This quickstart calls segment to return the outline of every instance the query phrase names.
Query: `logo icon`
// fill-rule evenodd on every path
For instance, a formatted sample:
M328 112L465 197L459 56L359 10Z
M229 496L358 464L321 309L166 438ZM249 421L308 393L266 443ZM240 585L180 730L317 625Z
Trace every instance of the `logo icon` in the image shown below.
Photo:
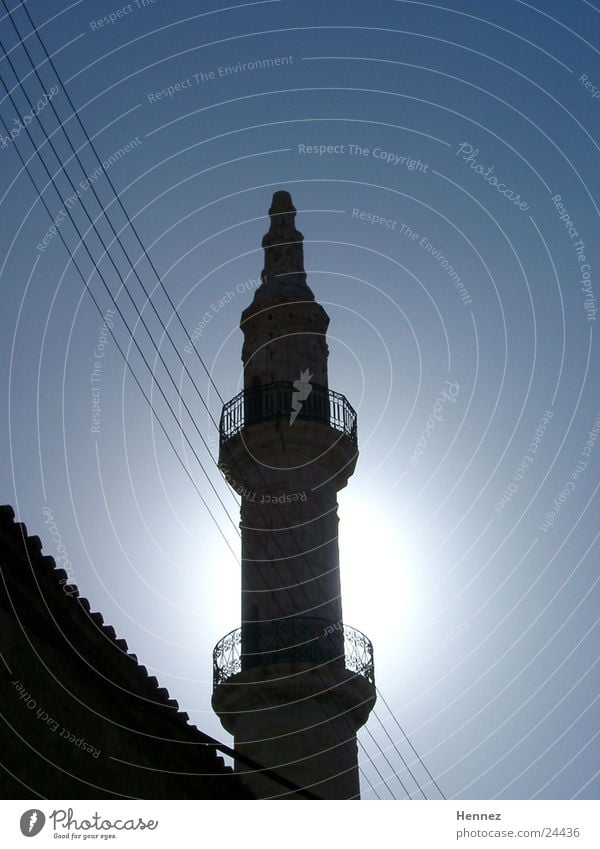
M292 409L290 416L290 426L292 425L302 408L304 402L308 397L312 390L312 386L310 382L313 376L308 369L300 372L300 378L293 382L294 391L292 395L292 399L291 403Z
M30 809L23 813L20 820L20 828L23 835L27 837L33 837L40 833L45 824L45 815L40 809Z

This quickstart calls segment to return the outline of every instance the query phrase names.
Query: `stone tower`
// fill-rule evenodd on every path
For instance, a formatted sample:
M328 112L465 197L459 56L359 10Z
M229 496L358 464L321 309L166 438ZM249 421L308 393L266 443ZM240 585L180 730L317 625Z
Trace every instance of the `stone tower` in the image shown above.
M242 626L224 637L215 647L213 707L225 728L235 737L235 748L324 799L359 798L356 732L366 721L375 701L372 645L363 634L343 624L339 568L337 494L353 473L358 455L356 414L344 396L329 389L326 332L330 319L307 285L303 256L303 236L295 227L296 210L287 191L275 192L270 210L270 229L263 239L265 266L252 302L242 313L244 390L224 406L220 424L220 468L241 499L242 567ZM259 798L281 794L281 789L258 772L245 777Z

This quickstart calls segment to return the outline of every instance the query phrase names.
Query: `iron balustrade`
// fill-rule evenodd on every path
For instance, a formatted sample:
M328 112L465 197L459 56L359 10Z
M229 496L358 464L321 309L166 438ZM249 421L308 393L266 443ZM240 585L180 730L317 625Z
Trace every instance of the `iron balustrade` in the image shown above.
M249 389L241 392L223 406L220 423L220 436L221 444L241 431L244 427L263 422L281 419L290 420L293 396L296 391L292 382L276 382ZM307 398L300 402L301 406L296 419L321 422L350 437L356 447L357 443L357 414L344 395L319 385L312 385Z
M213 682L215 687L225 682L242 671L282 663L310 663L317 667L327 664L341 664L347 671L360 675L374 686L374 664L372 643L362 632L339 622L332 623L325 620L309 617L296 617L267 622L247 623L224 636L217 644L213 652Z

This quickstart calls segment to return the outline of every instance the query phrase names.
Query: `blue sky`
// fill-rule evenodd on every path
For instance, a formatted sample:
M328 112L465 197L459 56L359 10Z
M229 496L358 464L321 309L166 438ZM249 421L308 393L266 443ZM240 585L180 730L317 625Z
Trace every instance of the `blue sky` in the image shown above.
M216 2L64 3L31 1L27 6L117 190L190 334L209 313L195 344L226 401L241 385L239 320L262 268L261 242L272 192L285 187L295 200L310 286L330 314L330 383L358 409L361 453L356 473L340 497L340 541L345 620L373 638L378 686L449 798L597 798L598 480L600 414L596 333L598 188L597 144L600 110L599 13L590 2L521 2L258 2L222 8ZM34 153L24 130L2 147L2 277L3 501L11 503L52 555L58 552L41 510L50 507L79 587L203 730L227 738L210 707L212 646L239 622L239 566L150 413L57 236L39 249L51 223L14 152ZM143 313L194 419L179 407L182 423L235 523L238 509L195 430L215 449L215 430L170 344L147 305ZM238 553L238 537L144 368L120 317L112 327L232 548ZM76 185L98 166L73 118L66 125L85 167L76 164L48 104L28 126L38 146L41 122ZM44 92L5 17L0 37L33 101ZM178 323L169 323L177 349L204 393L209 384ZM85 205L105 236L111 233L90 188L84 189L71 212L86 230ZM134 333L172 404L180 402L140 325ZM93 233L85 241L113 293L120 283ZM121 237L150 291L157 282L128 229ZM39 148L65 197L73 193L47 143ZM114 307L96 271L89 280L102 312ZM137 314L122 290L116 301L133 327ZM72 113L62 90L51 100L63 120ZM113 199L103 174L93 184L104 205ZM381 702L377 711L395 740L401 734ZM64 205L50 186L44 196L55 217ZM152 297L165 322L172 314L163 292ZM4 96L0 113L10 128L17 113ZM47 92L56 81L46 62L38 67ZM66 219L58 228L73 248L78 240ZM127 281L140 309L146 300L136 279ZM44 56L33 35L25 42L38 64ZM126 222L114 203L107 210L117 230ZM110 253L125 274L130 267L115 244ZM87 275L93 268L81 246L75 255ZM18 87L13 94L23 117L30 108ZM92 386L102 407L93 432ZM16 81L4 58L1 75L12 89ZM22 9L14 17L23 34L31 31ZM30 167L39 185L44 173L35 156ZM212 391L208 404L217 418L221 403Z

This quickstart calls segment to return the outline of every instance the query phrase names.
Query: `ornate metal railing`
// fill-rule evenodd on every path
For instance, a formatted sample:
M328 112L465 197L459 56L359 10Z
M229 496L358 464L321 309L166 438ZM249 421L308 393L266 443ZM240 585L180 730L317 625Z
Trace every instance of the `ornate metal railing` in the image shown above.
M293 395L296 391L292 383L284 382L275 382L241 392L223 406L220 423L220 435L221 443L229 439L241 431L245 426L278 419L291 419ZM312 385L308 397L300 402L296 419L322 422L347 435L357 444L357 417L355 411L344 395L319 385Z
M268 622L249 623L225 635L217 644L213 652L213 681L215 686L225 682L233 676L249 669L283 663L310 663L317 667L339 663L347 670L363 677L374 685L374 669L373 648L369 639L358 630L339 622L333 623L320 619L308 617L296 617Z

